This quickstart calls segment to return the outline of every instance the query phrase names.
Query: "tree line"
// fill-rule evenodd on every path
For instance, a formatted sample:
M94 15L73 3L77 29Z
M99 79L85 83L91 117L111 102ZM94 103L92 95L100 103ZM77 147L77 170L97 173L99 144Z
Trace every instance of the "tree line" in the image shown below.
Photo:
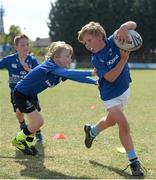
M81 28L84 25L91 21L96 21L100 23L104 28L106 30L107 36L111 35L120 25L126 21L131 20L135 21L137 24L137 30L141 35L143 39L143 46L138 51L131 53L130 58L131 62L156 62L156 34L155 36L156 28L156 0L57 0L53 3L51 3L48 14L47 26L49 27L49 35L52 41L60 40L65 41L70 44L74 47L74 58L79 62L89 62L89 53L82 44L79 43L77 39L78 32ZM1 35L0 40L0 44L10 44L13 49L13 40L16 35L22 33L20 27L17 25L11 25L8 34ZM46 53L46 49L37 49L32 46L31 50L39 57L45 53Z
M131 61L150 62L156 62L156 34L155 36L156 28L156 0L77 0L58 0L54 3L51 3L51 8L49 14L49 19L48 23L49 31L49 35L52 41L61 40L65 41L69 43L74 47L75 57L77 59L80 61L86 55L87 58L88 53L83 46L78 42L77 38L77 34L81 27L90 21L96 21L100 23L105 29L107 33L107 36L111 35L120 25L126 21L131 20L135 21L138 25L137 30L141 35L143 39L143 45L139 51L132 53L131 57Z

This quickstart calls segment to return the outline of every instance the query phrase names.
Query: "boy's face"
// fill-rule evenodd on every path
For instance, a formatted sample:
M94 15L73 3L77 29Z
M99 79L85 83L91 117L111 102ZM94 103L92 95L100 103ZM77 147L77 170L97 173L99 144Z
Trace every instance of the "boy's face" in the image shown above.
M72 60L72 56L70 50L64 49L57 58L55 58L59 65L62 67L66 68L70 67L70 65Z
M28 39L24 38L23 38L19 40L18 45L15 46L15 48L20 55L26 56L29 52L29 43Z
M99 51L104 47L104 43L103 38L102 36L94 36L90 34L88 34L86 33L83 38L83 44L85 45L86 49L87 49L92 52L95 53Z

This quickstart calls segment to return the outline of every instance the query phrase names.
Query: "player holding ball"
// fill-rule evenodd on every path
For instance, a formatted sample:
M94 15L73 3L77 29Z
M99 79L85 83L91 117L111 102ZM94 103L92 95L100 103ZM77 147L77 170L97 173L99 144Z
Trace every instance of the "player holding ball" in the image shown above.
M91 148L93 141L98 134L104 130L117 124L119 128L119 135L120 141L126 151L129 160L132 173L133 176L143 176L144 174L139 161L138 156L135 150L130 132L130 130L127 119L124 113L124 108L127 103L130 92L130 87L131 79L129 69L128 67L129 51L122 50L117 47L113 39L113 35L107 38L106 33L102 26L97 22L90 22L82 27L78 34L78 39L88 50L92 52L91 58L91 62L95 69L98 77L99 89L101 99L108 113L106 117L102 117L98 123L94 125L87 124L84 126L85 136L85 145L87 148ZM127 42L127 34L128 30L133 29L133 31L137 27L136 23L132 21L128 21L121 25L116 32L117 39L122 43Z

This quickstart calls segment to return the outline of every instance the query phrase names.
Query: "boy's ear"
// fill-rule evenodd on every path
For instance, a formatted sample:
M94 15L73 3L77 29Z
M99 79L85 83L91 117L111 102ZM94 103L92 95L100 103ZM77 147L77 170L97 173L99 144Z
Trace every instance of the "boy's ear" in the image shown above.
M54 57L54 58L58 58L59 56L55 54Z

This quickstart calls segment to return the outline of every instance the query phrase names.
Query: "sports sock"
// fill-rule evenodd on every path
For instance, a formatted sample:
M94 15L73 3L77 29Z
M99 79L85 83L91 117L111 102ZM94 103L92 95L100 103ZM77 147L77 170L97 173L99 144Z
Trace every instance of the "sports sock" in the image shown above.
M23 122L18 122L21 124L25 124L25 120L21 121Z
M20 126L20 130L22 130L27 126L24 119L23 120L22 122L19 122Z
M127 152L128 158L131 163L132 163L138 160L137 155L135 151L136 150L131 150Z
M100 132L98 128L94 125L95 126L91 126L91 129L90 134L92 137L96 137Z
M25 140L27 137L28 136L31 134L32 134L28 129L26 126L25 128L18 133L16 137L16 139L20 141L21 140Z
M37 134L41 133L41 130L36 131L36 135Z

